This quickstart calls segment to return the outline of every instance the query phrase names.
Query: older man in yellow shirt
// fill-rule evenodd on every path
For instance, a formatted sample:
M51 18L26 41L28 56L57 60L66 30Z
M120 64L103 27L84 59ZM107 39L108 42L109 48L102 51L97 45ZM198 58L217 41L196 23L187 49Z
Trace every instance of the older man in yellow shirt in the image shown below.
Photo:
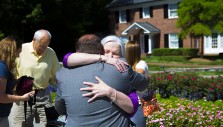
M23 110L24 106L23 102L18 103L14 103L13 106L11 113L13 127L21 127L25 126L28 127L32 127L34 118L36 122L40 124L40 126L45 126L47 121L46 118L44 107L51 107L51 102L50 93L48 87L50 78L54 78L55 77L55 73L61 68L61 66L56 55L56 54L52 48L48 47L50 43L51 39L51 35L49 31L41 29L35 32L32 42L23 44L22 49L22 53L21 51L19 58L15 61L17 61L17 71L18 73L17 78L18 78L24 75L30 76L34 78L34 87L37 91L36 96L36 103L33 107L33 110L32 115L29 108L27 107L26 123L25 120L24 114Z

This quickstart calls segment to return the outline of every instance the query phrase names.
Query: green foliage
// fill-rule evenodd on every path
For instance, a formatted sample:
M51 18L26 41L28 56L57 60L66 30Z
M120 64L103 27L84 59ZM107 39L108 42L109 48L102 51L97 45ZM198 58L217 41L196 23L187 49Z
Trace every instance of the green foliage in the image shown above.
M29 21L30 19L32 23L38 23L42 18L43 11L42 10L41 4L37 4L30 13L31 14L27 14L26 17ZM23 23L27 23L27 21L23 20Z
M197 37L205 35L210 35L214 32L221 33L223 32L223 25L222 21L223 17L223 0L181 0L183 1L179 4L178 15L179 17L177 21L177 27L181 28L182 30L180 34L181 39L182 38L185 38L187 34L193 37Z
M4 32L3 34L0 30L0 41L4 36Z
M153 55L156 56L183 56L181 55L185 56L188 56L193 57L197 56L199 50L198 49L186 48L171 49L167 48L158 48L153 50Z
M181 63L182 62L189 62L187 60L188 58L184 56L151 56L150 58L144 59L146 62L160 62L158 63L165 62L169 62L167 63L172 62L172 63L175 62L173 63L177 62Z
M82 35L88 33L93 33L98 34L101 36L106 33L109 29L108 22L108 10L104 7L112 0L28 0L1 0L0 9L0 31L6 36L10 35L14 35L21 38L26 42L31 41L34 31L41 29L48 29L52 34L52 43L50 45L57 53L59 60L61 60L66 52L75 52L74 42Z

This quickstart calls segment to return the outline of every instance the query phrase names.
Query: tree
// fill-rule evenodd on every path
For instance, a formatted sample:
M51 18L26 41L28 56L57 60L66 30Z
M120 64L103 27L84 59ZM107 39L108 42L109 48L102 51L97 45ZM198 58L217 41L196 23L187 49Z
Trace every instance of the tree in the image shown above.
M38 29L48 29L52 34L52 42L50 45L58 54L60 60L66 52L73 52L75 47L74 48L74 43L77 38L82 35L86 33L100 33L108 31L108 11L105 10L105 6L112 0L33 0L29 1L23 0L0 0L0 39L8 35L13 35L17 36L21 38L26 42L31 40L35 31Z
M210 35L213 33L222 33L223 31L223 0L181 0L183 1L179 4L178 15L179 17L177 21L177 27L181 28L181 31L179 35L181 38L185 38L188 34L191 38L197 38L202 37L205 35ZM203 39L202 42L202 49L201 54L203 54Z

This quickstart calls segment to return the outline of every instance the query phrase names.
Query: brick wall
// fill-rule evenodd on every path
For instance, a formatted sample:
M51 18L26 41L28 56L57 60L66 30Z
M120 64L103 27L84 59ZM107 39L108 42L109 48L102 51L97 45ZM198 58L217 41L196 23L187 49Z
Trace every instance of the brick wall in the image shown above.
M163 5L159 5L161 6L154 6L153 9L153 17L145 19L140 18L140 14L139 9L134 9L130 10L130 22L126 23L116 23L115 16L115 12L111 12L109 17L110 19L110 25L111 33L121 36L121 33L133 23L136 22L147 22L151 24L157 28L160 29L160 34L155 35L155 47L158 48L163 48L164 46L164 34L175 33L179 33L180 29L176 27L176 23L177 19L164 19L164 10ZM187 37L187 38L183 40L183 47L188 48L193 47L191 43L191 41L189 37Z

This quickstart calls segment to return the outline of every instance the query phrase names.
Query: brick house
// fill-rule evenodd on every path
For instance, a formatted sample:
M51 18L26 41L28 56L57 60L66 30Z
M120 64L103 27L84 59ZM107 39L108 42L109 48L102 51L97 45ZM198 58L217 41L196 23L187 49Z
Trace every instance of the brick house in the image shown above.
M211 36L205 36L201 39L193 39L188 37L183 40L179 39L177 35L180 31L180 29L176 27L176 23L178 18L177 10L179 4L181 0L114 0L105 7L110 11L109 15L110 27L111 33L115 34L121 38L125 42L128 40L135 40L139 42L141 46L141 53L151 54L154 48L198 48L200 52L205 55L215 55L223 52L223 34L214 34ZM205 42L201 43L202 40Z

